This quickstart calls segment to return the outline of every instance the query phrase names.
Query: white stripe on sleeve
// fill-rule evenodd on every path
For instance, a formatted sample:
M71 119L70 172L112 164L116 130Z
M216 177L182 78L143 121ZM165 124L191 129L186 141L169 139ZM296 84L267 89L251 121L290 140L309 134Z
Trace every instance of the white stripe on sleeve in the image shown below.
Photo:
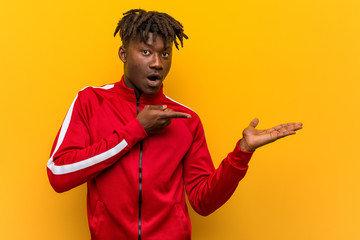
M124 138L119 144L114 147L102 153L75 163L67 164L58 166L54 164L53 159L54 154L56 153L63 141L69 126L73 110L74 105L77 99L78 95L77 94L71 105L68 111L64 121L61 128L58 139L55 149L48 162L47 167L51 170L54 175L60 175L69 173L81 170L106 160L114 156L123 150L128 144ZM111 84L100 88L106 89L110 89L115 85Z

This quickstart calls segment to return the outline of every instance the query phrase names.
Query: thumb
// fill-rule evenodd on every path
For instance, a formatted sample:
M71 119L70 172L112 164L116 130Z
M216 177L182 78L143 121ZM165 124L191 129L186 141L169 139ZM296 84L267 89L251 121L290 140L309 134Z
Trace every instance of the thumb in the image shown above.
M258 125L259 121L259 119L258 118L254 118L249 125L249 127L253 127L254 128Z

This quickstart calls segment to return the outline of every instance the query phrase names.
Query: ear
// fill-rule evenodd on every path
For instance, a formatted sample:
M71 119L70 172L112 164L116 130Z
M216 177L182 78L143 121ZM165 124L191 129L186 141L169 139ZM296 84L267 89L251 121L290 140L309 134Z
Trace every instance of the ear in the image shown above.
M118 54L120 59L124 64L127 60L126 53L126 50L124 46L121 46L119 49L119 50Z

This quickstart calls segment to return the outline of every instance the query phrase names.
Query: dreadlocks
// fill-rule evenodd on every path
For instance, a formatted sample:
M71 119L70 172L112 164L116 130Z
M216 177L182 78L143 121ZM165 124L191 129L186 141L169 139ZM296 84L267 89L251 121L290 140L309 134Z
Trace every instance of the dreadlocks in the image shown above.
M182 24L167 14L154 11L147 11L140 9L133 9L123 13L124 17L119 21L114 34L114 38L118 32L124 45L127 46L130 40L136 38L137 34L139 33L141 41L146 42L148 39L148 33L151 32L154 34L154 38L156 38L157 34L161 34L165 39L165 44L169 42L169 40L174 43L176 48L179 50L178 46L179 44L176 38L180 39L181 47L183 47L183 38L188 39L188 36L184 32Z

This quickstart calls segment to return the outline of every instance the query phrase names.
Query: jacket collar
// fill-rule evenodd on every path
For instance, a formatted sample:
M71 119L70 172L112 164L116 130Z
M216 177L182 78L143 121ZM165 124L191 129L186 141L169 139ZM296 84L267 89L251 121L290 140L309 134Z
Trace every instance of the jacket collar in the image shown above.
M153 105L160 105L162 104L165 97L164 93L163 92L163 83L160 89L157 93L153 94L148 94L142 93L140 97L140 103L144 104ZM128 101L133 102L137 102L136 96L135 94L135 90L130 88L125 85L124 80L124 76L122 76L121 80L114 85L116 89L119 93L123 97Z

